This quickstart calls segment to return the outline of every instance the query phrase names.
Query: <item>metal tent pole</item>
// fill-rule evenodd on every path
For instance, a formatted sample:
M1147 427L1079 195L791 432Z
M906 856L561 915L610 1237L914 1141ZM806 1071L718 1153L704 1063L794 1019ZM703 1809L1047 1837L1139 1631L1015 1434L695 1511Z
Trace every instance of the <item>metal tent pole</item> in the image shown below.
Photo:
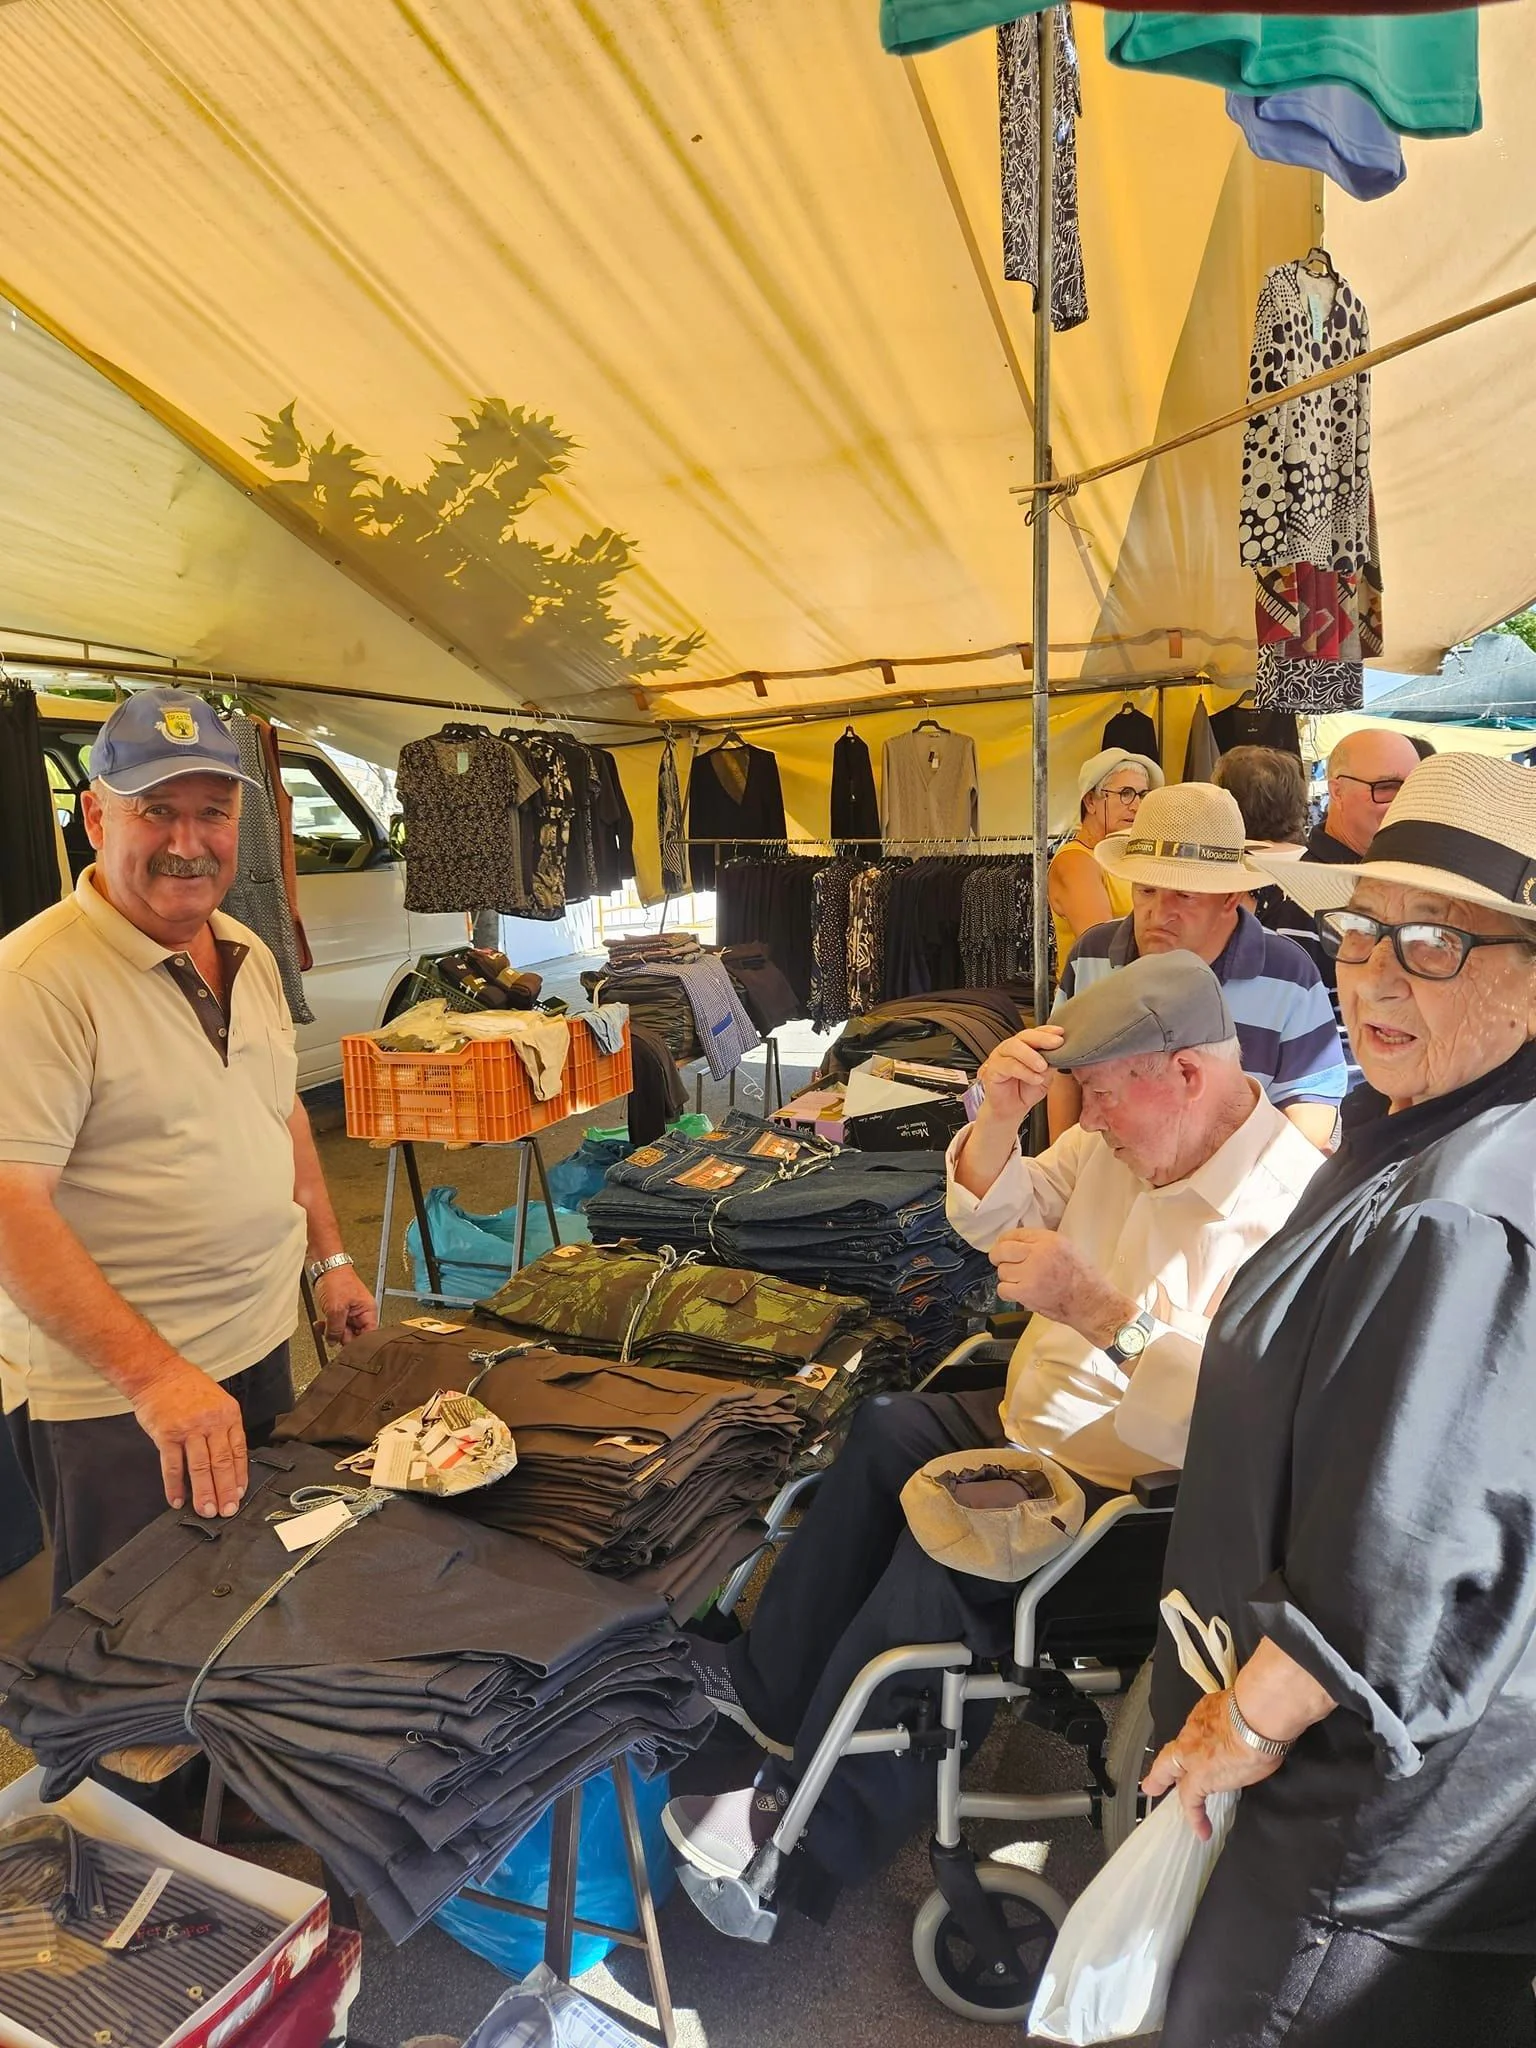
M1039 1020L1048 1012L1050 999L1048 871L1049 789L1049 649L1050 489L1037 487L1032 501L1033 583L1032 759L1033 901L1032 961L1035 1017ZM1037 16L1039 71L1039 159L1034 337L1034 474L1037 485L1047 485L1053 474L1050 432L1051 405L1050 390L1054 271L1052 230L1055 145L1055 75L1057 22L1049 7ZM1044 1144L1043 1108L1036 1113L1036 1150Z

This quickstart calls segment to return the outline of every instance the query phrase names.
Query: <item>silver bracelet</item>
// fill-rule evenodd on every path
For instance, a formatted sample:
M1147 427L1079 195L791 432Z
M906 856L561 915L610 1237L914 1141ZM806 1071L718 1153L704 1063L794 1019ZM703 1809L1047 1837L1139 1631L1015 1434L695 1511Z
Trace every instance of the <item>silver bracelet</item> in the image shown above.
M350 1255L341 1252L307 1265L306 1271L307 1277L311 1285L315 1284L323 1275L344 1266L351 1267L354 1263Z
M1229 1723L1234 1733L1246 1747L1267 1760L1280 1761L1284 1759L1292 1746L1291 1742L1264 1737L1252 1728L1242 1713L1233 1688L1229 1693Z

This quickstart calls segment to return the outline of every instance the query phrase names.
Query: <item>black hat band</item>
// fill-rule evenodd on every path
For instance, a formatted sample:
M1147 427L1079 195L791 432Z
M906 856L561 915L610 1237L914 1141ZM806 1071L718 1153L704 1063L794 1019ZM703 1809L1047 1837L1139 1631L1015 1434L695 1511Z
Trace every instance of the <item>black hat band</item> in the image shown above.
M1367 857L1370 864L1388 861L1437 869L1480 885L1508 901L1536 908L1536 862L1502 843L1461 828L1424 820L1403 820L1382 827L1376 834Z

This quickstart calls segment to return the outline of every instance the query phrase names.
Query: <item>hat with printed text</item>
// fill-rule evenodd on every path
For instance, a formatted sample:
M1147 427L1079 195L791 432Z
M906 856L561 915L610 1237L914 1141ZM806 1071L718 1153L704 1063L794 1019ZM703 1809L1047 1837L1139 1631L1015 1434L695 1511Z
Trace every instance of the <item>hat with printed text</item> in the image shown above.
M1097 979L1056 1008L1049 1020L1066 1034L1061 1047L1042 1053L1050 1067L1075 1070L1113 1060L1227 1042L1235 1036L1235 1027L1221 987L1210 967L1193 953L1181 950L1143 956Z
M164 782L195 774L211 774L261 786L241 766L236 740L211 707L191 691L156 689L137 692L117 707L104 723L89 752L89 774L118 796L137 796Z
M1176 891L1204 894L1244 893L1266 885L1270 876L1252 864L1246 851L1244 818L1235 798L1228 791L1204 782L1187 782L1150 791L1139 807L1135 824L1129 830L1105 836L1093 849L1096 862L1110 874L1129 883Z

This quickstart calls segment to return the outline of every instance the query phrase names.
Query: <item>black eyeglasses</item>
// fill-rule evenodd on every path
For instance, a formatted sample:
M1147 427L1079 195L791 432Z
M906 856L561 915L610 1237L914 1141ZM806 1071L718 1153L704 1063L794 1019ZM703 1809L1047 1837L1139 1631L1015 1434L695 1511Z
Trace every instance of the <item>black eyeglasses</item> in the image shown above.
M1369 789L1373 802L1380 804L1391 802L1402 789L1405 778L1385 778L1369 780L1340 772L1332 779L1350 781Z
M1125 804L1139 804L1148 792L1130 785L1118 789L1106 788L1100 790L1099 794L1107 798L1116 799Z
M1318 912L1315 921L1325 955L1343 965L1365 965L1383 938L1390 938L1396 959L1409 975L1428 980L1447 981L1458 976L1474 947L1527 945L1524 936L1472 934L1450 925L1425 922L1389 924L1351 909Z

